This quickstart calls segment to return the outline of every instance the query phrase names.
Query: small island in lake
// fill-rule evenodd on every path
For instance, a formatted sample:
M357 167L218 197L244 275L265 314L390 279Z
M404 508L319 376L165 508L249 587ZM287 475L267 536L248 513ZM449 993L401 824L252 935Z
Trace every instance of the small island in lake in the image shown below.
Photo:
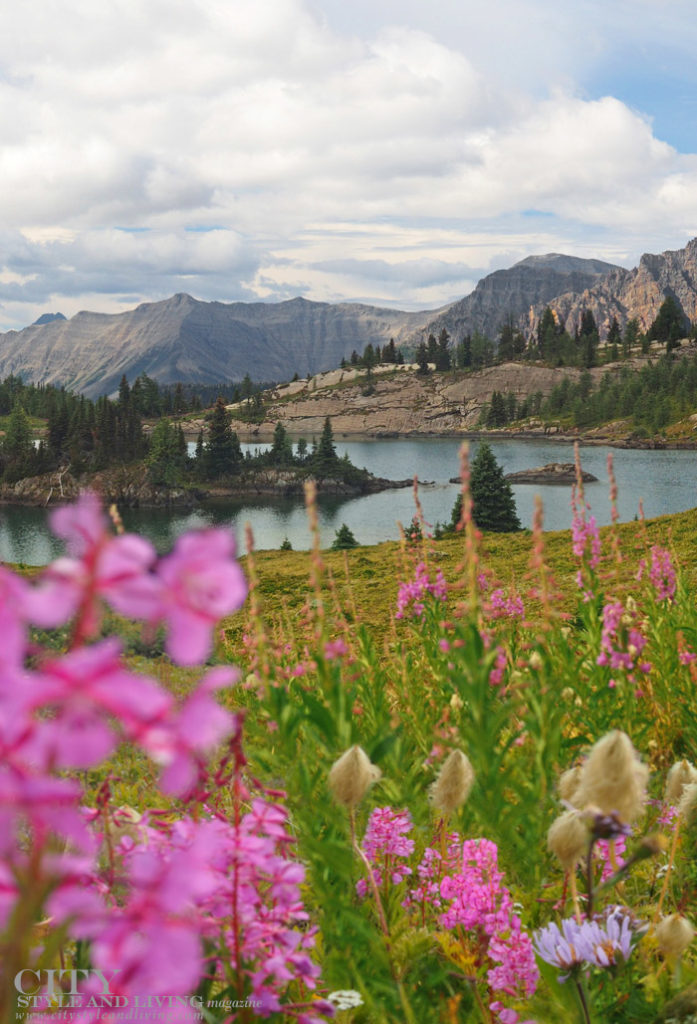
M505 478L510 482L522 484L574 484L577 479L577 471L574 463L561 463L553 462L540 467L508 473ZM598 478L589 472L582 471L581 476L583 482L596 482Z

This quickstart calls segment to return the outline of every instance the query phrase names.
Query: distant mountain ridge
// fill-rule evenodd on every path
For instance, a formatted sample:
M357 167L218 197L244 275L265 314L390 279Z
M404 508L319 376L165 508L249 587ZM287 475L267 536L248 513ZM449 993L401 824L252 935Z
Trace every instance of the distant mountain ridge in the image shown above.
M532 328L539 313L558 296L569 293L576 294L583 293L607 275L624 269L602 261L552 253L527 257L509 269L496 271L482 279L471 294L449 306L427 325L423 333L437 336L444 327L453 338L457 339L476 330L494 337L508 317L524 330Z
M179 381L206 384L242 379L247 372L255 380L288 380L296 373L303 377L338 366L355 348L360 354L368 343L384 346L390 339L412 351L427 335L446 329L454 342L476 329L494 338L508 317L530 337L546 305L550 305L572 333L585 309L592 310L603 337L615 315L621 326L634 316L645 330L654 319L666 294L674 295L689 320L697 320L697 239L691 240L684 249L643 256L638 267L630 271L603 261L554 253L529 256L508 269L496 271L482 279L471 294L438 310L409 312L349 302L331 304L298 298L278 303L203 302L183 293L118 314L80 312L67 321L61 314L45 314L32 326L0 335L0 378L13 373L28 381L65 385L90 397L114 393L123 374L130 380L144 372L164 384Z

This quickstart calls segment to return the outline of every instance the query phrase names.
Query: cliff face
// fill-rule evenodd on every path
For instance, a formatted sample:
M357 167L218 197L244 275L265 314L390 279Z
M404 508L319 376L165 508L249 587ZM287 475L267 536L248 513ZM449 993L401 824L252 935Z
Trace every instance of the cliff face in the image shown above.
M600 329L602 339L615 316L622 328L630 318L638 318L642 330L646 330L654 320L664 299L669 294L676 299L689 320L694 321L697 317L697 239L692 239L684 249L642 256L638 267L630 271L617 268L580 293L563 294L547 303L537 303L531 318L531 327L535 326L545 304L550 304L572 334L579 325L584 309L591 310Z
M432 320L420 334L419 340L431 333L437 336L444 327L455 342L459 341L464 335L479 331L494 339L508 318L527 326L531 309L542 308L560 295L582 293L607 275L622 269L598 260L583 259L556 254L549 254L544 256L531 256L505 270L499 270L482 279L470 295L452 305Z

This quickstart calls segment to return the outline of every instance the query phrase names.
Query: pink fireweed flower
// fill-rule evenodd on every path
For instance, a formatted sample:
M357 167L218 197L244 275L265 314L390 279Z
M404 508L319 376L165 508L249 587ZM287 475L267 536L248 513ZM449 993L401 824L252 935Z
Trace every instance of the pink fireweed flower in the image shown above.
M593 570L598 566L601 556L601 543L595 516L587 516L591 509L584 501L579 508L576 499L576 489L574 485L571 498L572 516L572 546L574 554L588 570ZM584 601L591 600L593 596L592 591L585 585L583 571L579 570L577 577L578 587L584 590Z
M507 664L507 658L505 650L499 645L497 645L494 666L490 672L489 677L489 683L493 686L499 686L502 682Z
M429 595L440 601L445 601L447 597L447 586L442 571L438 569L435 579L431 580L425 563L421 562L416 565L414 579L410 581L401 583L398 593L396 618L400 619L406 617L419 618L425 610L425 599Z
M672 599L675 595L677 587L676 574L669 551L655 545L651 549L651 566L649 572L649 578L656 592L656 596L659 601Z
M190 795L204 772L205 758L227 735L239 728L240 720L222 708L213 695L217 690L233 685L239 678L239 673L232 668L220 666L211 670L205 674L192 694L186 699L178 710L160 718L150 727L146 727L137 737L141 745L163 769L159 785L163 792L184 798Z
M85 768L96 764L111 754L118 741L114 726L117 721L126 735L135 739L143 729L167 716L172 704L171 697L152 680L127 672L120 660L120 642L111 638L92 646L78 648L57 659L44 663L40 672L29 680L28 697L35 709L51 710L52 718L42 720L35 746L44 764L60 768Z
M489 938L488 955L494 965L488 970L487 977L491 989L513 995L528 997L534 993L539 977L531 941L521 928L520 918L514 911L510 892L503 883L503 875L498 866L498 852L495 844L487 839L465 840L462 846L462 859L456 870L442 879L440 887L441 898L447 905L439 920L445 928L463 927L467 930L479 930Z
M34 624L47 628L55 627L69 620L81 606L86 622L86 632L93 632L99 618L94 602L98 597L106 600L118 613L139 619L156 618L160 604L161 584L150 572L156 560L156 551L148 541L134 534L110 535L97 495L86 493L73 505L57 508L51 515L52 530L66 542L68 555L54 561L43 573L38 586L32 589L28 603L28 615Z
M500 619L507 618L512 619L525 617L524 606L521 597L517 594L508 595L503 588L494 589L489 597L487 613L491 619Z
M638 618L636 611L628 609L620 602L613 602L605 605L603 609L603 626L601 636L601 650L596 660L598 665L608 666L614 670L623 669L631 675L636 669L646 674L651 668L650 663L639 660L647 641L637 626Z
M362 846L368 860L373 866L373 876L377 884L381 884L384 877L389 877L393 884L398 884L411 873L411 869L404 861L414 851L414 841L406 837L413 827L409 810L395 811L390 807L373 809L368 823ZM356 886L359 895L364 897L368 892L368 884L365 879L360 879Z
M168 632L166 646L167 652L179 665L191 665L205 660L210 653L213 628L220 619L240 608L246 596L246 584L242 571L234 559L235 549L234 538L229 530L215 528L187 534L177 540L173 552L161 560L157 567L157 576L163 587L161 617L167 622Z

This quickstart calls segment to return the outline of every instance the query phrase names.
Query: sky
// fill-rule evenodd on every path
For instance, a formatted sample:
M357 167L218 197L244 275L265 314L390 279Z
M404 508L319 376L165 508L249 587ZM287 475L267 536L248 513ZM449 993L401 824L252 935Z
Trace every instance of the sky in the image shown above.
M71 316L84 308L111 314L182 291L204 300L278 301L300 295L319 301L358 301L406 309L436 308L469 294L480 278L532 254L562 252L634 267L642 254L680 248L697 233L697 23L690 0L276 0L24 0L0 10L0 330L19 329L49 311Z

